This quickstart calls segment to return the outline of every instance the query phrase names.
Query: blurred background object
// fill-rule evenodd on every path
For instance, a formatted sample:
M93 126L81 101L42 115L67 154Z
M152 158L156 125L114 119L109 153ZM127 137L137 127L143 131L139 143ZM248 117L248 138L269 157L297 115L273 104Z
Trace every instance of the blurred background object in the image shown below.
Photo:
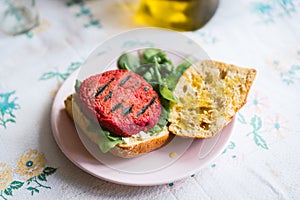
M207 23L211 18L214 14L218 6L219 0L141 0L137 13L136 18L137 22L147 25L155 26L165 28L181 31L190 31L198 29Z
M193 31L202 28L214 15L219 5L220 0L117 0L111 1L101 0L91 1L89 3L94 10L94 17L102 19L102 25L109 28L120 31L120 30L129 29L140 27L156 27L165 28L178 31ZM84 2L83 0L78 2Z
M34 27L38 24L38 13L35 4L35 0L1 0L0 3L0 29L3 33L11 35L15 35L26 32L28 31Z

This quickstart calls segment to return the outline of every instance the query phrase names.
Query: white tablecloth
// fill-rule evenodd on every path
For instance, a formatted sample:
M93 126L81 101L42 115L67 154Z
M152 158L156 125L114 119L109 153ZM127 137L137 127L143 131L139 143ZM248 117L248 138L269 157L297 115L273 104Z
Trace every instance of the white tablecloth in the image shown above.
M129 9L114 1L118 5L110 6L110 1L92 0L81 3L74 1L67 3L61 0L36 1L40 16L40 25L27 33L15 36L0 35L0 199L151 199L300 199L300 130L299 126L300 116L300 0L249 0L245 1L221 0L218 10L212 20L199 30L184 33L201 45L212 59L241 66L256 68L258 73L246 104L237 115L234 130L226 148L215 160L195 174L182 180L163 185L147 187L136 187L119 185L101 180L82 171L66 158L57 145L53 137L50 125L50 113L52 102L59 87L70 74L81 65L95 47L110 36L133 27L127 20L127 14L120 15L119 10Z

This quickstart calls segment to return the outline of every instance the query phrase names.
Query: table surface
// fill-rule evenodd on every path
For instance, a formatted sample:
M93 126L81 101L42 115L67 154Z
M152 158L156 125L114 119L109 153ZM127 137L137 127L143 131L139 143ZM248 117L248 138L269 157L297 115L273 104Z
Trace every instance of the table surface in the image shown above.
M222 153L198 172L181 180L162 185L147 187L137 187L114 184L97 178L81 170L65 157L54 140L50 123L50 112L55 95L68 76L83 63L93 49L113 34L133 28L133 25L128 23L127 15L117 10L125 10L119 1L88 0L82 3L75 1L37 1L40 18L40 25L25 34L14 36L0 35L0 188L0 199L152 199L298 199L300 195L300 135L300 111L299 107L300 97L300 0L250 0L244 1L222 0L214 17L202 29L183 33L201 45L212 59L234 64L239 66L255 68L258 72L256 79L249 95L247 104L238 112L232 136Z

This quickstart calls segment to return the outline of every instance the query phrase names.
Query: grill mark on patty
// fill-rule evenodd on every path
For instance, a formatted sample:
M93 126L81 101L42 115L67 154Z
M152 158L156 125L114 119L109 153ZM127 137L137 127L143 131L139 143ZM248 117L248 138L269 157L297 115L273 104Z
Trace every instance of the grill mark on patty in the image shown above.
M124 116L125 116L133 111L132 110L132 109L134 105L133 103L132 105L126 108L123 108L122 113Z
M112 107L110 111L112 112L115 111L120 108L123 107L122 104L123 103L118 103Z
M133 76L129 75L127 76L121 81L119 85L122 86Z
M146 93L149 89L146 85L143 89Z
M108 94L105 96L104 101L106 101L112 97L113 91L114 90L110 90Z
M108 86L114 79L115 78L111 78L107 83L101 86L96 90L98 91L91 96L94 98L100 95Z
M141 83L138 81L132 86L134 87L138 87Z
M141 110L137 113L136 117L138 117L142 114L145 113L148 108L155 102L156 98L156 96L153 96L152 98L147 105L143 106Z

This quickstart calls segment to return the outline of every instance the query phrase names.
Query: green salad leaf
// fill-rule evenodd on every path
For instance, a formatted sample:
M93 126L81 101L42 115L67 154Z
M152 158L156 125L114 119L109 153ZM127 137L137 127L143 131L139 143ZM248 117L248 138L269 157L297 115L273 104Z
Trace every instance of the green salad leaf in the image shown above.
M170 74L166 79L166 84L171 91L173 91L175 89L176 85L179 80L179 79L182 75L186 69L187 69L192 65L190 61L188 59L186 60L185 60L177 66L175 70L170 73Z
M166 107L162 106L162 111L160 116L156 125L146 132L149 133L151 135L157 134L161 132L167 124L168 122L169 114L170 116L169 106L165 108Z
M118 60L118 67L121 69L126 69L134 72L140 75L160 94L162 98L177 103L177 98L173 95L173 91L178 81L182 74L182 73L192 64L186 60L176 67L175 68L172 62L168 57L166 53L160 49L154 48L150 48L139 51L138 56L131 53L126 53L122 54Z
M92 125L92 121L87 128L86 132L87 131L92 134L97 134L98 138L98 146L103 153L106 153L112 148L118 144L124 143L123 142L122 137L112 136L109 131L105 130L100 128L99 125L93 124Z
M122 54L118 60L118 67L121 69L123 69L131 71L136 71L140 65L139 59L138 57L131 54Z
M172 91L169 89L167 85L159 85L159 91L163 98L164 98L172 102L176 103L178 102L177 98L173 95Z
M105 153L106 153L112 148L118 144L123 143L123 141L121 137L119 137L111 136L109 131L105 130L102 130L103 133L98 134L98 145L102 152Z
M78 92L79 88L82 83L82 81L81 81L77 79L76 78L75 87L75 91Z

